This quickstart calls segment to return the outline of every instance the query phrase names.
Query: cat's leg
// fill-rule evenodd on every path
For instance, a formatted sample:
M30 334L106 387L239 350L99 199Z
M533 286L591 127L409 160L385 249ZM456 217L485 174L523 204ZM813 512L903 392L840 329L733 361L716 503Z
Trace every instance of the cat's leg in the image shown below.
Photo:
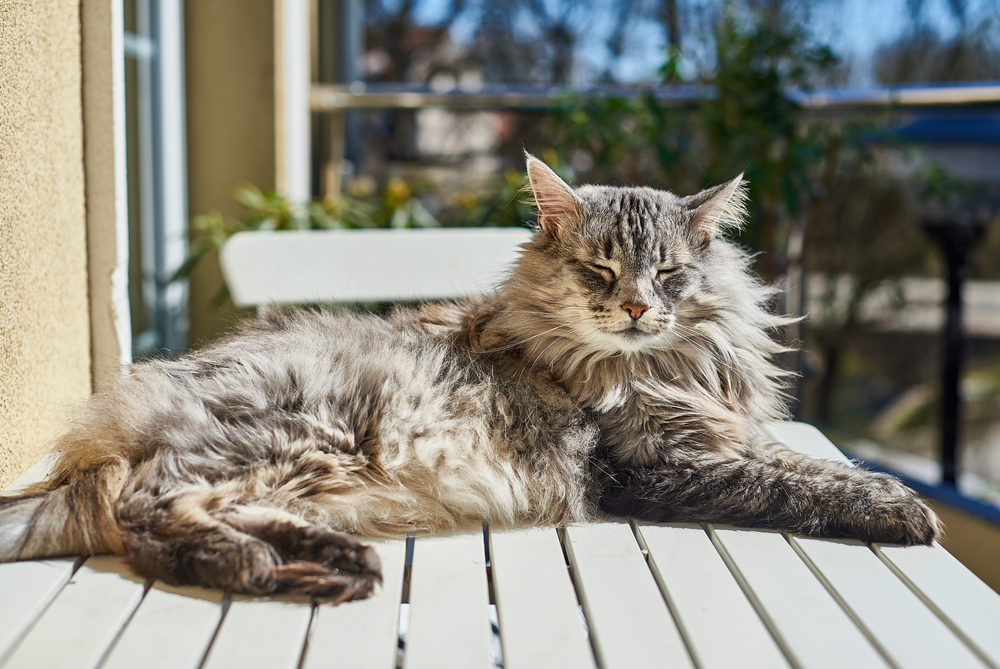
M756 458L678 448L663 456L655 466L625 469L604 463L603 467L611 472L601 491L600 506L606 512L659 522L714 522L741 526L770 528L817 536L852 537L867 541L907 544L929 544L941 535L942 525L934 512L917 494L892 476L845 465L813 459L778 448L763 450Z
M128 561L139 574L177 585L197 585L257 596L285 594L299 594L328 598L338 603L370 596L381 579L380 563L374 550L353 538L307 522L295 514L266 506L226 505L219 495L200 490L191 490L155 499L139 494L122 500L118 514Z

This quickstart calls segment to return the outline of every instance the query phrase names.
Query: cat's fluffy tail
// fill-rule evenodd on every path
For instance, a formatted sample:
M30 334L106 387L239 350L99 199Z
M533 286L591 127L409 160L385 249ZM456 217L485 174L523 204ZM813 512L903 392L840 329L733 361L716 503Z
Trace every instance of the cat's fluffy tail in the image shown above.
M21 495L0 496L0 562L48 557L124 552L119 528L113 513L113 500L117 497L124 479L118 467L110 466L82 473L67 482L38 486Z

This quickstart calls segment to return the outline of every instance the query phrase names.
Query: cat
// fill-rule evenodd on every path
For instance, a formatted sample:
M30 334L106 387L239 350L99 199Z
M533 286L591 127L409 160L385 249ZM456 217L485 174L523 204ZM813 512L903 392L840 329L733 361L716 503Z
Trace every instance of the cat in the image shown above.
M138 575L172 584L193 584L253 595L298 593L345 601L369 596L382 577L376 552L354 538L448 531L477 526L562 525L618 515L653 521L704 521L902 544L930 544L943 529L930 507L892 476L794 454L765 436L761 423L786 417L783 390L787 376L773 360L784 349L768 333L790 321L767 311L774 292L750 275L748 254L724 236L746 216L743 175L687 198L648 188L570 187L545 164L528 155L528 191L538 211L538 229L497 291L482 298L398 310L385 318L310 310L270 311L221 342L178 358L151 360L134 365L113 388L93 396L56 446L60 458L49 480L20 496L0 498L0 561L94 553L123 553Z

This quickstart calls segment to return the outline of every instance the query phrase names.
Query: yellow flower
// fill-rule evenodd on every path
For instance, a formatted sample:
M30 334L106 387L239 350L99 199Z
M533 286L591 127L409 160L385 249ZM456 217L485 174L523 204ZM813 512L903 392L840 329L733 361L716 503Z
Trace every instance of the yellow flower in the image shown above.
M409 198L411 194L411 188L404 179L398 177L394 177L387 183L383 192L383 197L387 206L394 209L404 204Z
M371 176L365 175L361 175L349 182L346 189L348 194L355 199L365 199L373 195L377 189L377 184Z
M474 194L468 191L461 191L456 196L456 200L459 206L467 210L473 209L476 205L478 200Z

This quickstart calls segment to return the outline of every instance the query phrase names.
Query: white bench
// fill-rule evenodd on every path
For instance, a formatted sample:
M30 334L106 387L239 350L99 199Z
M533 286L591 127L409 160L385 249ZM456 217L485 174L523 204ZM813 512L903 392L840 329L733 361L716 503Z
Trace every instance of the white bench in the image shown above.
M385 585L372 599L339 607L288 599L254 600L193 588L178 589L136 579L116 556L0 564L0 667L288 668L347 667L466 669L503 666L507 669L686 667L710 668L1000 667L1000 598L939 546L905 548L704 525L657 525L623 520L557 529L541 528L379 542ZM766 429L789 448L815 457L844 460L844 456L813 427L799 423L775 423ZM296 243L315 248L324 241L278 237L277 232L263 248L298 259ZM333 278L347 289L334 299L371 300L351 273ZM411 297L430 297L424 283L412 277L404 281L376 276L376 282L415 287ZM434 236L453 232L436 230L415 242L411 231L411 250L426 242L420 255L433 256ZM391 267L383 246L376 258L354 256L356 266ZM267 295L266 289L245 304L306 300ZM292 266L311 291L318 282L299 264ZM227 277L233 278L233 257L231 249L222 254ZM517 240L492 239L501 257ZM336 233L339 247L359 233ZM247 264L259 272L266 257Z
M416 301L466 296L489 289L500 279L507 266L515 259L518 245L530 240L531 232L524 228L441 228L413 230L357 230L246 232L236 234L221 248L220 263L233 301L238 307L336 302Z

